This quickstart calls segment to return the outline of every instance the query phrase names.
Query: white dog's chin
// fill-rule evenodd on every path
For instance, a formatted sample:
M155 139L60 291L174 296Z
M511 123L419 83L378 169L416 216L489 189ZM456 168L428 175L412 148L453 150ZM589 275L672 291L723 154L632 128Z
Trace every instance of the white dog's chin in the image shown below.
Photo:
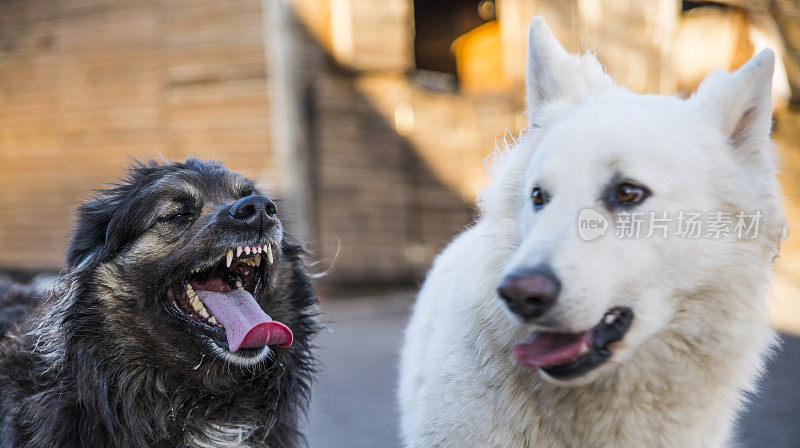
M557 386L566 387L575 387L584 386L593 382L615 368L616 368L617 364L615 361L609 360L591 370L585 373L580 376L567 379L560 379L552 377L543 369L537 369L540 376L546 382ZM613 354L616 355L616 350Z
M593 381L614 367L613 359L619 359L626 347L623 342L634 319L633 311L627 307L615 307L606 312L598 324L591 328L579 333L569 333L545 331L534 332L527 340L514 344L511 348L512 355L520 365L531 368L536 368L547 382L563 386L573 386L584 385Z

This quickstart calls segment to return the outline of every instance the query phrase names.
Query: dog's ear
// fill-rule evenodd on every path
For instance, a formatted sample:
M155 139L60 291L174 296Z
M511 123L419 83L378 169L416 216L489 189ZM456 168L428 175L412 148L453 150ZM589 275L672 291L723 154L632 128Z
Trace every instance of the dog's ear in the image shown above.
M541 17L537 17L532 20L529 32L529 49L527 65L527 100L528 112L532 127L536 127L536 113L544 104L559 101L577 102L584 98L607 92L616 88L612 80L604 71L603 67L591 53L582 56L570 55L558 41Z
M102 195L81 205L77 210L77 220L67 252L67 266L73 267L79 264L93 254L99 254L106 242L107 230L116 209L109 196Z
M110 258L128 242L134 238L137 230L142 228L151 217L147 210L151 207L147 201L137 201L131 197L131 192L137 187L133 177L129 177L129 182L117 185L116 187L98 191L98 196L78 207L77 212L77 220L67 253L67 265L73 267L90 257L97 261L104 261ZM129 175L135 176L136 168Z
M764 161L764 157L760 156L769 146L772 111L771 89L775 58L774 53L767 48L731 74L720 70L706 77L690 101L698 105L704 116L708 117L728 136L731 143L742 160L747 162Z

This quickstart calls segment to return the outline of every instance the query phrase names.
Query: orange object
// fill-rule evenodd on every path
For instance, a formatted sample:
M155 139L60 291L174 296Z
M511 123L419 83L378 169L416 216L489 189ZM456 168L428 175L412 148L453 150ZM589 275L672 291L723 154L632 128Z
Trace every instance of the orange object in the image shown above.
M458 76L463 90L467 92L485 92L502 91L510 85L503 69L502 46L499 22L495 20L478 27L458 37L453 43L451 47L455 54Z

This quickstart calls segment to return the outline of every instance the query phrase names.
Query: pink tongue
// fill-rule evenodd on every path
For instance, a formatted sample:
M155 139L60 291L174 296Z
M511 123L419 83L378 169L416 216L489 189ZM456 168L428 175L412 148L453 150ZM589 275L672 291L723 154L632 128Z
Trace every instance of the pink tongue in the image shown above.
M527 341L514 344L511 349L514 357L523 365L530 367L550 367L568 363L576 359L580 354L584 344L589 345L591 334L591 330L579 334L541 332L533 334Z
M225 293L203 290L196 290L197 296L205 305L218 322L224 326L230 351L234 352L243 347L262 347L268 345L277 345L281 347L287 347L291 345L293 338L292 332L285 324L271 319L260 307L253 296L248 291L235 289Z

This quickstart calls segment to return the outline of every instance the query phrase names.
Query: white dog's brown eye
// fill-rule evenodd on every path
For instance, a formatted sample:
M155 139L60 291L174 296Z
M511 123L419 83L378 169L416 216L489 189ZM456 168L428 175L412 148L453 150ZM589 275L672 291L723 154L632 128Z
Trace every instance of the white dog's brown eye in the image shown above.
M641 201L645 197L646 193L645 189L629 183L621 183L616 188L616 200L622 204L634 204Z
M539 187L535 187L532 192L531 197L534 209L537 210L543 207L547 203L548 197Z

